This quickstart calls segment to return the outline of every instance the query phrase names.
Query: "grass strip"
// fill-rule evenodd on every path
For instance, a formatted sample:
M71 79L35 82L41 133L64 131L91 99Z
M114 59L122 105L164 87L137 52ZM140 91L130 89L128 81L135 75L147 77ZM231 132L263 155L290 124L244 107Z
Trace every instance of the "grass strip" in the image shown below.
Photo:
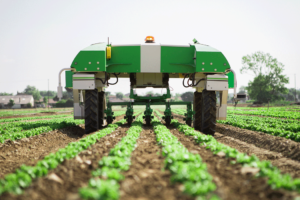
M99 162L99 168L91 173L95 178L90 179L88 186L80 189L79 193L82 199L105 199L114 200L119 199L119 187L120 187L118 182L124 179L124 176L119 172L128 170L131 164L130 156L136 147L136 142L139 137L142 130L143 120L143 115L140 115L132 124L130 128L127 132L127 136L124 137L110 152L108 156L102 158Z
M188 136L193 136L196 142L210 150L215 154L220 152L224 152L227 158L233 158L236 160L231 162L233 164L238 163L244 166L258 168L259 172L254 176L259 177L267 177L268 179L267 183L273 188L271 189L277 189L281 188L292 191L296 191L300 194L300 179L293 179L290 174L281 174L279 169L272 165L270 161L261 161L254 155L249 156L245 153L241 153L235 149L218 142L214 137L209 135L205 135L195 130L191 127L187 125L179 123L177 120L172 120L172 124L181 132Z
M184 187L184 193L190 195L199 199L209 199L213 200L220 199L216 196L211 193L216 189L216 185L213 182L213 177L208 173L206 164L202 162L202 160L199 154L193 154L188 151L169 130L166 126L164 126L155 116L152 123L158 144L162 146L162 154L165 158L165 169L169 169L172 174L171 181L176 182L183 183Z
M4 119L0 119L0 123L7 122L15 122L19 121L32 120L39 119L56 118L69 117L73 115L69 114L65 114L63 115L52 115L42 116L30 117L14 118Z
M103 129L76 142L72 142L68 144L65 148L59 149L56 153L52 153L47 156L42 160L38 161L35 166L29 166L23 165L13 173L6 175L4 179L0 180L0 195L5 192L10 192L16 194L21 194L23 189L27 187L31 184L33 179L47 175L49 170L55 169L58 165L66 159L70 159L75 157L82 151L86 149L90 146L94 144L101 138L111 133L119 126L125 122L125 120L122 120L116 123L108 125L107 128Z

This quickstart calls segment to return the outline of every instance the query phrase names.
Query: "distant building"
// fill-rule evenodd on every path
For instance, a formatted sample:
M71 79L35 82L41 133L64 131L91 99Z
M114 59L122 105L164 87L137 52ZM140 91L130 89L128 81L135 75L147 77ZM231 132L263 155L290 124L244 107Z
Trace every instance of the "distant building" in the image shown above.
M240 103L246 103L247 100L249 100L249 98L247 94L248 93L243 92L239 92L238 94L237 92L237 99L238 99Z
M33 108L34 106L34 100L32 95L16 94L18 95L12 96L0 96L0 104L7 108L8 108L8 104L11 99L14 100L14 104L16 104L11 108L26 108L28 103L30 103Z

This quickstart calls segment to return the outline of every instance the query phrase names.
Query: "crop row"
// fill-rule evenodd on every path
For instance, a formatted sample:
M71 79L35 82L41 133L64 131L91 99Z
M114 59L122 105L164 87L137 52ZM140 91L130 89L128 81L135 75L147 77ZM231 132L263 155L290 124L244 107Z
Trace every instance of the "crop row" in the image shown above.
M84 123L84 120L75 120L71 118L62 118L60 119L56 119L46 120L31 122L17 122L18 126L17 124L15 127L8 124L3 124L5 125L0 127L0 143L4 143L7 139L13 140L31 137L46 132L71 126L75 126ZM121 115L125 113L125 111L116 111L115 117Z
M47 156L42 160L38 161L38 163L34 166L29 166L23 165L14 173L6 175L4 179L0 180L0 195L5 192L9 192L13 193L18 194L22 193L22 190L30 185L33 179L47 175L49 170L55 169L58 165L66 159L70 159L75 157L77 155L82 151L86 149L93 144L95 144L97 140L109 134L115 130L115 129L126 121L124 119L116 123L108 125L108 127L97 132L82 139L77 142L73 142L68 144L65 148L59 149L56 153L52 153Z
M72 126L74 126L85 123L84 122L84 120L75 120L71 118L67 118L69 119L55 119L55 121L53 121L36 128L30 128L32 129L22 131L22 129L18 132L19 131L13 132L6 132L0 135L0 143L3 143L6 142L4 141L9 139L15 141L13 140L19 139L26 138L41 134L42 133L50 131L67 127ZM21 127L16 127L12 129L14 130L14 131Z
M120 187L118 182L124 179L124 176L120 173L123 171L127 171L131 164L130 156L133 151L136 147L136 142L139 137L142 130L143 121L143 117L141 114L132 124L129 130L126 132L127 134L110 152L108 156L102 158L99 162L99 168L91 173L95 178L90 179L88 186L79 190L80 198L87 199L107 199L114 200L119 199L119 187Z
M220 152L224 152L227 158L232 158L236 160L231 162L233 164L238 163L249 167L258 168L259 172L256 175L256 177L267 177L268 179L267 183L274 189L284 188L285 189L300 192L300 179L294 179L288 174L281 174L279 169L272 165L270 161L261 161L254 155L248 156L247 154L238 152L236 149L227 146L223 144L218 142L214 137L209 135L205 135L195 130L187 125L179 123L177 120L172 120L172 124L180 131L184 133L185 135L189 136L193 136L196 142L210 150L215 154Z
M22 121L29 120L42 119L46 119L44 118L48 119L55 118L70 117L72 115L68 114L64 114L62 115L50 115L44 116L28 117L16 118L0 119L0 123L5 122L13 122Z
M62 108L60 109L52 109L48 110L44 109L27 109L11 110L13 109L7 110L0 110L0 117L5 116L22 115L24 115L32 113L39 113L43 112L44 113L51 112L68 111L72 111L72 108Z
M292 111L292 112L296 111L300 111L300 107L298 106L284 106L282 107L254 107L228 107L228 110L238 110L236 109L241 110L259 110L263 111L261 110L270 111Z
M72 116L69 116L69 118L63 118L44 120L28 122L16 122L4 124L1 125L0 130L0 135L8 133L21 132L19 131L27 130L35 128L49 125L58 123L64 120L68 120L72 119Z
M231 125L234 126L244 129L263 132L269 134L276 136L284 137L295 141L300 142L300 127L299 123L296 123L299 121L291 120L287 120L271 118L263 118L250 116L234 115L227 115L227 117L226 121L222 120L218 120L218 123Z
M273 110L238 110L228 109L227 112L229 114L236 114L251 115L255 115L271 117L281 118L294 119L300 119L300 112L295 112L280 110L279 111Z
M59 119L55 118L55 119L44 120L29 122L14 122L6 124L2 124L0 128L0 136L1 134L18 132L25 130L33 129L38 127L49 126L53 124L55 125L58 123L59 123L65 119ZM115 114L116 117L125 113L125 111L116 111ZM69 120L73 118L73 116L69 115L65 115L70 118L66 118L66 120ZM82 122L83 124L82 120L79 120L81 124Z
M213 177L208 173L206 164L202 160L199 154L194 154L189 152L178 140L169 130L166 126L164 126L155 116L152 122L156 136L157 143L163 146L162 150L162 154L165 158L165 169L169 169L172 174L171 181L174 182L183 183L184 187L184 193L193 196L204 197L206 200L216 188L216 186L213 182ZM214 194L210 199L219 199ZM156 110L156 114L161 117L163 116Z

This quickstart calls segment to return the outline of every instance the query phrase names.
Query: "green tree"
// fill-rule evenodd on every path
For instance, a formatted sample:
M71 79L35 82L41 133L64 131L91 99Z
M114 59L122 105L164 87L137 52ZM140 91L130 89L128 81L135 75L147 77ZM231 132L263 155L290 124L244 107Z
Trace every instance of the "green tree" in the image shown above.
M47 100L49 99L45 96L43 99L43 102L45 103L49 102Z
M14 106L15 104L13 99L10 99L8 105L10 108Z
M242 62L243 66L240 71L242 74L252 72L255 76L254 80L249 82L246 88L251 98L265 103L269 100L274 101L282 99L281 93L283 94L287 93L287 89L285 86L289 81L288 77L283 74L284 69L284 65L275 58L273 58L270 54L266 54L262 52L255 52L254 54L245 56L242 58Z
M40 92L33 86L28 85L23 92L23 93L27 94L32 95L35 101L39 101L41 98Z
M117 93L116 94L116 98L118 98L122 100L124 95L122 94L124 93L119 92Z
M48 98L48 91L46 90L42 90L44 91L40 91L40 95L44 97L45 96L47 96ZM58 92L54 91L49 91L49 97L52 97L56 96L56 93Z
M14 93L10 93L2 92L4 93L0 93L0 96L12 96L13 94Z
M194 97L194 96L193 92L186 92L182 94L181 97L183 101L188 102L192 102Z
M28 86L24 89L23 93L31 95L33 94L33 92L37 90L34 86L26 85Z
M32 94L33 97L35 101L38 101L42 98L38 90L35 90Z

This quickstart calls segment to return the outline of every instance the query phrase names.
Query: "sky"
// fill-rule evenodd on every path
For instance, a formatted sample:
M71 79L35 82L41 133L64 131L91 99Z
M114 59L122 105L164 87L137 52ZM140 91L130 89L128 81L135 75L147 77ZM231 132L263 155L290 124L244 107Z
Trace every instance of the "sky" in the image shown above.
M69 68L74 58L80 50L94 43L101 42L106 42L108 36L112 43L118 44L122 43L129 44L143 43L146 35L153 35L157 43L180 44L189 44L195 37L200 43L209 45L223 52L232 67L237 73L238 88L246 85L255 77L248 74L240 74L241 62L243 56L259 51L269 53L285 65L284 73L291 79L287 87L295 87L295 73L297 83L296 87L300 90L300 65L299 61L300 55L300 0L294 0L212 0L208 1L196 0L154 0L148 1L136 0L112 0L108 1L102 0L66 0L62 1L54 0L0 0L0 92L16 93L24 90L27 85L34 85L40 90L48 90L48 79L50 90L56 90L58 85L58 73L63 68ZM129 83L128 79L123 79L115 86L110 86L107 91L129 93ZM181 79L171 79L170 84L174 93L181 93L194 90L183 88ZM154 90L149 88L143 91ZM64 76L62 80L64 84Z

